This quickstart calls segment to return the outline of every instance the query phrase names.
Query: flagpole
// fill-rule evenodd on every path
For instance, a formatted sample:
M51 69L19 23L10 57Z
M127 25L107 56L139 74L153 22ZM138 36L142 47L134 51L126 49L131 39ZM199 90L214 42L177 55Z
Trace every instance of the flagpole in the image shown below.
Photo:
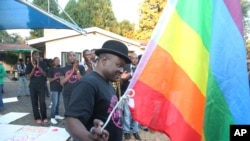
M114 108L112 110L107 119L105 123L102 127L101 130L103 131L109 122L113 114L117 108L121 105L122 107L122 102L134 96L135 95L135 91L132 89L128 89L116 104Z

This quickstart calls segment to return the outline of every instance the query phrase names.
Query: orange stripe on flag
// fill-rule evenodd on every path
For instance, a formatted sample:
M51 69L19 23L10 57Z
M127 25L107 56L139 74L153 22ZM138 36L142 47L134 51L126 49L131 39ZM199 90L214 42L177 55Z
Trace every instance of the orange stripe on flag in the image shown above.
M185 121L183 117L180 112L172 102L167 99L160 93L156 91L151 87L138 80L134 86L135 94L135 95L132 100L136 101L134 107L135 108L131 108L131 112L134 119L147 126L154 130L162 132L168 133L171 141L201 141L201 139L202 135L199 135L199 133L195 131L195 129Z
M173 103L180 112L184 118L192 128L202 136L202 128L203 118L204 112L205 98L199 90L195 83L194 84L184 71L175 63L170 55L165 50L158 46L153 53L151 57L141 74L139 80L165 96L169 101ZM157 62L154 60L160 60Z

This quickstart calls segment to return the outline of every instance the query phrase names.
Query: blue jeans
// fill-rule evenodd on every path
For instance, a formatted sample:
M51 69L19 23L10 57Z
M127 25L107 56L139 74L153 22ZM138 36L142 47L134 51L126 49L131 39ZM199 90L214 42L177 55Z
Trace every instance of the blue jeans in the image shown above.
M24 76L20 76L18 79L18 89L17 96L20 96L22 93L22 86L24 86L26 96L27 95L29 95L29 90L27 78Z
M3 110L4 108L3 100L2 96L3 92L2 94L3 87L3 84L0 84L0 110Z
M128 105L127 102L124 104L124 112L123 119L124 117L123 125L124 133L130 133L130 127L132 127L133 131L133 133L138 133L138 122L137 122L133 120L132 121L130 110Z
M52 104L51 111L51 118L55 118L55 115L58 115L59 111L58 112L60 100L61 91L51 91L51 100Z

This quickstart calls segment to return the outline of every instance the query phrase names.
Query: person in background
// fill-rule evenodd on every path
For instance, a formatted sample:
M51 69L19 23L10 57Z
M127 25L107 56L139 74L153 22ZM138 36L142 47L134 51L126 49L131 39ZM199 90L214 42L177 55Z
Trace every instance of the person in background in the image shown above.
M50 67L49 60L50 59L44 58L40 56L40 61L43 62L44 62L44 63L47 67L47 71ZM47 97L50 97L50 91L48 86L49 84L49 82L46 77L46 82L45 93ZM46 71L46 73L47 73L47 72Z
M65 118L60 116L59 115L59 109L60 97L62 89L62 87L60 83L60 61L58 57L55 57L53 60L52 66L50 68L47 76L49 81L50 87L51 99L52 103L51 112L51 118L50 122L53 124L57 124L58 122L57 123L56 119L60 119L61 120Z
M124 106L124 112L123 110L124 116L124 122L123 126L125 139L130 139L130 128L132 125L133 134L134 138L138 140L141 140L141 137L139 135L139 128L138 130L139 125L137 121L134 121L131 117L130 109L129 108L128 103L125 103ZM133 53L130 57L131 61L131 64L127 64L124 68L124 72L121 77L121 81L122 85L121 86L121 90L122 94L124 94L127 88L134 73L138 63L138 59L137 54ZM127 77L124 77L125 76Z
M95 53L96 49L91 49L91 60L93 63L97 63L96 62L97 57Z
M86 72L87 73L91 72L93 70L94 66L94 64L91 59L92 55L91 51L87 49L83 51L83 61L79 64L81 65L85 68Z
M25 63L26 67L30 62L31 64L31 61L30 56L26 56L25 59Z
M69 103L72 92L75 86L80 79L85 73L85 70L83 66L79 65L79 61L75 59L75 53L71 51L67 53L67 62L65 67L61 68L61 76L60 83L63 87L63 92L62 90L64 105L65 110L66 110Z
M122 112L120 108L114 109L114 108L118 101L114 88L110 82L114 82L118 80L120 76L123 71L123 67L126 63L130 63L130 59L128 57L128 49L126 45L120 42L113 40L108 40L103 44L102 48L95 52L98 57L95 70L85 75L80 81L77 85L74 90L68 107L65 114L66 128L67 130L74 139L74 140L81 141L85 140L92 141L101 140L118 141L122 141ZM97 125L93 124L93 120L98 119L106 122L112 110L115 110L111 117L111 119L108 123L103 133L101 129L102 124ZM109 135L105 131L106 130L108 131Z
M26 96L29 96L30 95L29 90L28 83L25 71L26 69L26 65L23 61L23 59L19 59L18 61L19 63L17 64L18 78L18 88L17 97L20 97L22 93L23 88L25 91Z
M27 76L30 80L30 84L29 84L31 100L34 118L38 124L43 123L41 122L46 123L48 122L46 110L45 96L46 78L47 67L45 63L41 61L40 60L40 56L38 51L34 51L33 53L32 51L32 62L27 65L26 72Z
M2 91L3 91L4 79L7 74L5 69L3 65L3 62L5 58L5 53L4 52L0 52L0 111L3 111L5 107L4 106L2 95L3 94Z

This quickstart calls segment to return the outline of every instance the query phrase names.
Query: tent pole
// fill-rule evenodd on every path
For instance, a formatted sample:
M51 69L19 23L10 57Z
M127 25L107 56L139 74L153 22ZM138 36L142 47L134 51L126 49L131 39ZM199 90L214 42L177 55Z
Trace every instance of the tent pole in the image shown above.
M57 21L71 29L76 31L77 32L82 33L80 34L86 35L87 32L81 28L73 24L68 22L63 19L45 11L39 8L30 2L26 0L15 0L26 5L32 8L45 15Z

